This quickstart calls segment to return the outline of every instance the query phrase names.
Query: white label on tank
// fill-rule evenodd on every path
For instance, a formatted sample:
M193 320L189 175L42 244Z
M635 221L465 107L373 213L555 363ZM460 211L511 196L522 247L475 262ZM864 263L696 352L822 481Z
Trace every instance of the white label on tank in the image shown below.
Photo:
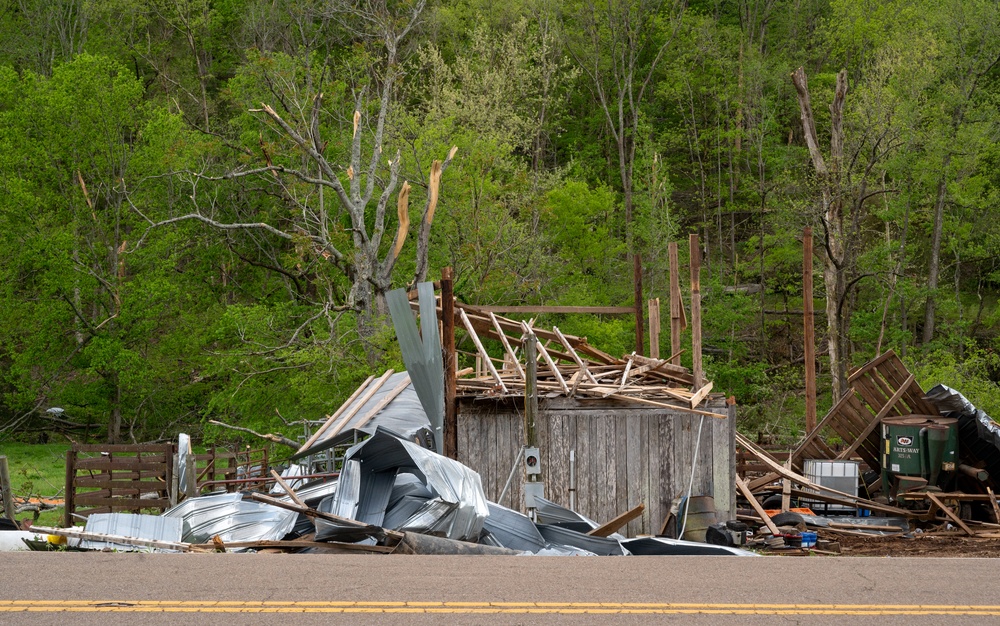
M891 464L891 470L892 472L896 472L900 471L900 467L899 464Z

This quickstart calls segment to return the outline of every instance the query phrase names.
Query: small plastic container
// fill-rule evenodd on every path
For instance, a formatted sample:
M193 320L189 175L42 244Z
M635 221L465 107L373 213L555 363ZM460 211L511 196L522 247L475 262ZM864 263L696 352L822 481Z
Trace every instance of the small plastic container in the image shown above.
M800 536L801 538L801 548L810 548L815 547L817 540L817 533L813 532L802 532Z

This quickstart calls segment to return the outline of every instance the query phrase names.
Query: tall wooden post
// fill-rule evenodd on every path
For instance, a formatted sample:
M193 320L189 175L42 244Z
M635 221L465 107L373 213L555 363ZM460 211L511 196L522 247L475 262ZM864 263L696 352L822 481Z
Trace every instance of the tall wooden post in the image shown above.
M13 493L10 481L8 462L6 456L0 456L0 498L3 504L5 516L11 520L15 520L15 509L13 497Z
M676 242L669 242L668 247L669 268L670 276L670 312L671 322L670 326L671 338L671 355L675 355L671 360L672 364L680 365L681 337L681 332L686 325L686 320L684 314L684 306L682 301L679 280L679 270L678 247Z
M524 398L525 404L525 424L526 446L531 447L537 446L536 429L536 421L538 409L537 384L537 347L535 343L536 339L534 334L529 334L524 341L525 363L526 361Z
M649 337L650 347L649 356L654 359L659 359L660 320L660 302L659 298L655 298L648 301L649 326Z
M442 308L442 343L443 355L444 399L443 449L446 456L452 459L458 460L457 410L456 401L457 383L456 379L455 324L453 286L453 272L451 267L442 268L441 288Z
M636 252L633 254L634 264L634 303L636 322L636 353L642 356L644 352L643 311L642 267L641 257L640 253Z
M692 357L692 366L694 378L694 390L698 390L702 387L704 378L702 360L701 312L700 276L701 258L698 234L689 234L691 298Z
M74 525L73 513L75 512L75 487L76 465L77 452L70 448L66 453L66 484L64 494L64 527L68 528Z
M811 227L805 227L803 235L803 304L804 326L804 350L806 406L805 427L807 433L811 433L816 427L817 411L815 356L814 316L812 262L813 252L813 243Z

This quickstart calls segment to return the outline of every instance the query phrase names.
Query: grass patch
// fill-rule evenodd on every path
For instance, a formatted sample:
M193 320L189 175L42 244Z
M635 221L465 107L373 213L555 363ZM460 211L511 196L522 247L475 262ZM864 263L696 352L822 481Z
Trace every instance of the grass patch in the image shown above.
M0 446L0 455L7 457L12 489L16 497L28 497L63 498L65 489L65 464L66 452L72 445L68 443L28 444L3 442ZM55 510L42 512L35 523L43 525L60 525L63 518L62 507ZM32 513L21 513L18 518L31 517Z

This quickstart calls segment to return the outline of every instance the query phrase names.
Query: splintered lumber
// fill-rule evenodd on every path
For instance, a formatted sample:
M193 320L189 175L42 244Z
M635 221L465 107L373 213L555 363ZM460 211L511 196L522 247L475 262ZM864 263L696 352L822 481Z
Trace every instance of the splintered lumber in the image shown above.
M640 503L639 505L614 518L606 523L588 532L588 535L600 537L606 537L615 532L623 526L642 515L645 508L645 503Z
M286 493L292 500L292 501L300 506L308 508L308 506L305 502L301 500L294 490L280 475L276 470L272 469L271 474L277 483Z
M710 381L706 384L693 395L690 400L690 408L694 409L711 391L714 383Z
M148 539L125 536L91 532L75 528L57 528L33 525L30 530L37 533L86 540L153 548L186 552L194 551L199 552L209 552L212 550L199 547L189 543Z
M777 527L757 500L743 479L735 475L736 485L739 490L748 501L757 514L773 535L777 536L781 534Z
M350 410L346 412L337 424L330 431L329 438L335 437L343 430L346 425L360 410L381 388L394 372L394 370L390 368L376 381L370 384L363 395Z
M604 397L630 401L657 407L663 408L712 417L718 419L727 419L728 415L688 408L687 406L680 406L673 404L651 400L645 398L614 393Z
M566 386L566 382L552 358L549 353L535 335L534 329L529 326L525 322L521 322L521 327L524 331L525 337L535 337L535 347L542 356L542 358L549 367L549 370L558 382L564 393L569 393L569 387Z
M566 336L568 340L575 349L586 354L593 359L604 364L609 364L617 362L615 358L587 344L585 339L571 336ZM471 324L480 332L493 332L491 321L476 309L477 307L456 302L456 309L462 311L468 311L467 316ZM498 321L504 330L513 334L519 334L521 330L520 321L498 317ZM553 332L540 328L536 328L532 330L540 340L549 341L559 341L558 336ZM415 307L417 303L411 303L411 307Z
M325 423L298 449L297 453L305 450L311 447L328 428L333 424L375 377L372 374L362 385L358 387L350 397L339 407L335 413L328 417Z
M402 380L373 407L367 413L357 424L354 428L361 429L408 387L410 386L411 380L407 373Z
M995 516L997 523L1000 523L1000 506L998 506L997 498L991 488L987 486L986 488Z
M927 492L926 497L939 507L944 514L955 522L958 526L970 536L975 536L975 533L947 506L931 492Z
M648 365L653 367L646 369L640 368L633 375L637 375L641 373L655 374L681 383L689 386L694 384L694 378L690 370L682 366L671 363L667 360L663 360L653 359L639 355L635 355L630 357L627 357L644 366ZM677 353L677 355L683 353L683 350Z
M633 361L630 357L627 361L626 366L622 375L621 382L619 386L619 391L625 388L629 375L631 369L633 364ZM633 351L632 356L636 355Z
M773 459L763 450L740 434L736 433L736 443L741 446L750 454L772 469L774 473L784 478L788 478L794 482L807 488L811 491L815 490L816 494L810 493L808 497L816 497L824 495L838 499L843 502L851 503L855 505L861 504L864 508L881 511L905 517L912 517L914 512L894 507L858 497L814 483L807 478L784 467Z
M563 334L557 327L553 327L553 331L555 332L563 346L568 350L571 356L574 361L584 374L588 378L597 385L597 381L587 368L586 364L582 360L573 348L572 346Z
M489 316L494 325L507 354L509 355L513 364L522 380L526 380L525 372L521 365L516 353L511 347L507 336L500 326L499 322L495 314L490 311Z
M509 393L507 388L493 364L491 359L486 351L477 335L469 318L464 309L459 308L460 317L465 327L473 341L480 355L484 360L490 372L500 388L505 395Z

